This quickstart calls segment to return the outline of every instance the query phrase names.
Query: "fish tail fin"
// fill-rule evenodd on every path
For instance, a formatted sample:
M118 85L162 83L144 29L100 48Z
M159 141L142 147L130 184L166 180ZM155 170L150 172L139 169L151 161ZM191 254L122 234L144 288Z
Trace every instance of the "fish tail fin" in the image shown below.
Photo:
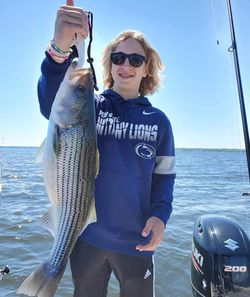
M50 276L46 268L46 264L43 264L26 278L18 289L16 293L17 294L23 294L29 296L48 297L52 297L54 296L61 278L64 272L64 268L59 274L55 276Z

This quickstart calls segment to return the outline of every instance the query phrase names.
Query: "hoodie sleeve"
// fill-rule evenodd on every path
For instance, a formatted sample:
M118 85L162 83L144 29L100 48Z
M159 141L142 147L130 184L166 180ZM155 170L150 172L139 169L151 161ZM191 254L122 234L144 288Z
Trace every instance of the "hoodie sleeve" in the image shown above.
M159 136L157 149L156 156L156 160L153 174L152 178L151 197L151 208L152 216L155 216L161 219L164 223L166 225L172 211L173 191L174 184L176 175L175 168L175 153L174 140L171 126L170 122L165 114L160 126L161 127Z
M60 64L56 63L46 52L46 56L42 63L41 68L42 73L39 79L38 83L38 87L37 87L40 110L42 114L45 118L49 119L49 117L52 105L59 87L70 64L70 59L66 60L64 63Z

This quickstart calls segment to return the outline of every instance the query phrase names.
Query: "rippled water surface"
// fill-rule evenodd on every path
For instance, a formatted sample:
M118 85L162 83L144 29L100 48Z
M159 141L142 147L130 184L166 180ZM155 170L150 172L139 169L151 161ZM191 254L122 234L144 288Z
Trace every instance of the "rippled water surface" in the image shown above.
M174 210L166 229L164 240L155 253L156 279L156 297L192 297L189 280L190 276L190 256L192 235L194 223L200 215L209 214L222 214L234 219L239 223L250 237L250 199L244 198L242 194L250 189L247 177L245 156L243 151L227 150L186 150L177 149L177 176L175 190ZM41 226L41 217L48 207L48 200L45 191L40 164L35 164L36 148L19 148L1 147L0 152L2 175L2 182L3 186L0 201L0 267L9 264L11 271L10 275L5 275L0 284L0 296L9 297L14 297L18 287L23 280L49 253L52 243L51 235ZM56 295L56 297L72 297L72 284L70 271L68 266ZM118 283L112 275L109 287L109 297L119 296Z

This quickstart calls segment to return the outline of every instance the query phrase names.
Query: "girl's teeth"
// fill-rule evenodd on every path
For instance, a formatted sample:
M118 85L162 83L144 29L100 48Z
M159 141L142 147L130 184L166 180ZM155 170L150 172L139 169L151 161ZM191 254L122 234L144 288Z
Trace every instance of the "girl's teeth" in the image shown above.
M132 77L132 75L127 75L121 74L119 75L125 78Z

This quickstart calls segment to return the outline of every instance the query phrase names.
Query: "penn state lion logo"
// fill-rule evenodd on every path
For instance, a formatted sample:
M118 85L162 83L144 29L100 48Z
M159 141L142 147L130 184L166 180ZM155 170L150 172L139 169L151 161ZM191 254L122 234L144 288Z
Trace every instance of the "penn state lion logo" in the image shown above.
M135 151L137 155L143 158L148 159L152 159L155 155L156 154L155 149L151 146L145 143L140 143L135 146Z

